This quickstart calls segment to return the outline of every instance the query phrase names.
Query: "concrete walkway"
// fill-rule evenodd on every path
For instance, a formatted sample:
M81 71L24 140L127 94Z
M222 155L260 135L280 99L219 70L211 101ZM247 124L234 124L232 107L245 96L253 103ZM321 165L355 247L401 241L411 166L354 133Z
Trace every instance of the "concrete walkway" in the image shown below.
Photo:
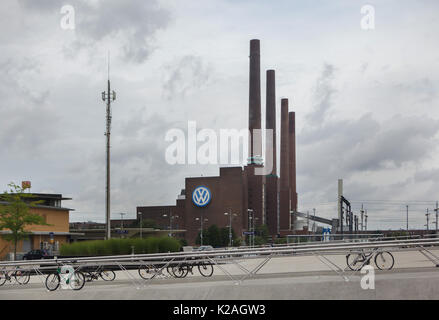
M167 277L159 277L147 283L139 277L137 270L130 270L130 275L135 278L135 284L124 271L117 271L116 281L106 282L102 280L87 282L81 291L59 290L49 293L42 283L44 277L33 276L28 285L6 284L0 288L0 300L13 299L155 299L197 300L202 299L317 299L439 299L439 270L427 258L417 251L398 251L392 252L395 258L394 270L387 271L376 271L375 290L363 290L360 285L360 273L347 272L350 281L346 281L314 256L277 257L272 259L256 276L241 283L232 280L217 267L214 268L214 275L210 278L202 277L194 267L194 274L182 279ZM222 266L237 280L246 274L235 265ZM331 255L327 257L343 268L347 266L345 255ZM242 265L250 270L258 265L263 259L242 260ZM439 255L438 249L434 254Z

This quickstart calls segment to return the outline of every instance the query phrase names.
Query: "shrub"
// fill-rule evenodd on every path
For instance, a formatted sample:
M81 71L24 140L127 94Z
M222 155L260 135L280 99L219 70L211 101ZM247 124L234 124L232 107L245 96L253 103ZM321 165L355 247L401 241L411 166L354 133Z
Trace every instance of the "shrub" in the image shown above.
M180 250L181 245L177 239L177 241L174 239L169 237L167 238L162 238L162 239L158 244L159 252L175 252Z
M254 243L257 246L262 245L267 243L267 242L266 238L259 236L255 236Z
M158 246L159 241L158 238L149 238L147 242L146 243L148 253L158 253L159 251L159 244Z
M115 239L105 240L85 241L68 244L63 244L60 249L61 256L87 256L110 255L126 255L132 253L132 247L134 247L134 253L139 254L148 253L171 252L176 252L180 250L181 244L177 239L166 237L159 238L153 237L141 239Z
M275 244L285 244L287 243L286 238L276 238L274 241Z
M187 246L188 244L187 240L183 238L179 238L181 239L178 239L180 243L181 246Z

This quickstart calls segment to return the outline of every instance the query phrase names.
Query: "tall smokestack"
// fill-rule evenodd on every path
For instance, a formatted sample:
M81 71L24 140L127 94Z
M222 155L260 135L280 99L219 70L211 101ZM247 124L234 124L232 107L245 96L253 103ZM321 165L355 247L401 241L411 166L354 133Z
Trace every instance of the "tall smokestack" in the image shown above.
M295 133L295 112L289 112L289 179L290 189L291 211L297 211L297 201L296 178L296 156ZM296 220L294 215L292 223L294 225Z
M250 50L249 91L249 129L250 133L249 146L249 164L260 164L262 156L262 137L260 133L254 133L253 129L261 129L261 100L260 67L260 42L257 38L250 41Z
M275 70L267 70L266 75L266 130L272 130L272 137L266 134L266 149L265 166L268 166L272 164L272 171L267 175L265 184L266 188L265 201L267 224L270 235L276 235L278 232L277 225L278 227L278 186L277 163L276 129L276 105L275 82Z
M281 99L281 136L280 163L280 190L279 195L280 199L280 203L279 222L280 230L290 230L290 195L289 172L289 128L288 105L288 99Z
M249 83L249 152L248 166L245 169L247 177L248 189L248 209L252 209L254 225L266 224L266 217L263 200L264 196L264 175L256 174L256 169L262 166L262 145L261 122L261 99L260 76L260 41L256 39L250 40L250 54ZM250 220L247 221L249 225Z
M275 176L277 175L276 135L276 106L275 83L275 70L267 70L266 75L267 79L266 84L266 130L272 130L273 135L271 141L266 140L266 152L271 154L266 154L266 158L271 157L272 161L272 167L271 174Z

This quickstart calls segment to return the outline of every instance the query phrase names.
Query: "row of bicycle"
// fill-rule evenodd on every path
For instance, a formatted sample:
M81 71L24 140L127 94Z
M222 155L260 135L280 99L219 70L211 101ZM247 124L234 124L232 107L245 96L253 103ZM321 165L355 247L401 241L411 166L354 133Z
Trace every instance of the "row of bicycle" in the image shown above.
M85 283L96 280L100 278L105 281L112 281L116 278L116 274L110 267L97 266L92 268L81 266L75 269L71 269L70 275L68 269L66 274L66 270L62 270L63 266L59 265L55 270L48 273L45 280L45 286L49 291L53 291L59 288L63 280L74 290L79 290L83 288ZM212 277L214 270L213 264L207 261L202 260L190 262L186 261L169 263L163 262L159 264L141 264L135 268L142 279L148 280L158 277L164 277L185 278L189 273L193 276L195 266L202 277ZM394 257L390 252L375 249L368 251L363 250L353 251L346 255L346 263L350 270L359 270L365 265L369 265L373 259L378 269L383 270L389 270L393 268L394 264ZM0 287L7 282L5 281L14 282L23 285L29 283L30 278L33 273L29 270L24 270L18 268L6 271L0 269Z
M53 271L47 274L45 281L46 288L50 291L58 289L64 280L69 287L74 290L79 290L83 288L86 282L91 282L100 278L105 281L113 281L116 277L116 273L110 268L105 268L102 266L98 266L92 269L89 267L85 268L81 267L71 270L63 270L63 267L60 265ZM167 277L182 278L186 277L189 273L193 274L195 265L202 277L208 277L212 276L214 269L212 264L204 262L190 263L183 262L183 263L166 264L162 265L154 264L142 264L136 270L142 279L149 280L155 277ZM31 276L33 272L29 270L23 270L18 267L12 270L0 270L0 286L4 285L7 281L16 283L22 285L28 284Z

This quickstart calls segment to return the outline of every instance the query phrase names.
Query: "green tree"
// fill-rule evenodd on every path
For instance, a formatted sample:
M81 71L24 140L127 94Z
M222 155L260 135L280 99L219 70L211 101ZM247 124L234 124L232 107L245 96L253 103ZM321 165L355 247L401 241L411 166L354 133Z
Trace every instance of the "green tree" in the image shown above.
M208 230L203 228L203 245L210 244L210 236ZM198 234L196 240L196 244L199 245L201 244L201 232L198 232Z
M229 228L228 227L224 227L220 229L221 241L221 245L222 247L226 247L229 246L230 240L229 232ZM236 236L234 229L232 227L232 246L236 246L236 243L238 243L238 245L241 243Z
M236 247L242 246L241 245L243 241L243 239L241 238L234 238L233 242L233 246Z
M269 233L268 226L264 224L265 225L256 226L255 228L255 232L256 236L259 236L265 238L265 239L269 237Z
M216 224L209 226L208 231L209 239L209 243L206 242L206 244L209 244L213 246L214 247L218 247L222 246L221 235L220 230Z
M266 244L269 236L269 233L268 226L266 225L255 226L255 242L254 240L255 245L261 245Z
M227 227L220 228L216 225L212 225L207 229L203 229L203 245L210 245L214 247L227 247L229 244L229 228ZM241 244L241 240L237 238L232 227L232 240L234 246L238 246ZM199 232L196 239L195 243L199 245L201 244L201 233Z
M0 230L8 230L12 233L2 235L3 238L8 241L13 243L14 249L14 259L16 259L17 245L18 241L28 237L30 233L24 230L26 227L32 225L48 225L40 215L29 212L29 208L37 205L41 203L41 201L32 201L32 195L24 191L28 188L23 188L13 183L8 184L9 190L4 192L0 197L1 202L0 209Z
M187 240L183 238L178 238L180 239L177 239L182 247L185 246L187 246L188 245Z
M229 228L225 227L224 227L220 229L220 231L221 247L225 247L229 245ZM232 231L232 240L233 238L233 229Z

